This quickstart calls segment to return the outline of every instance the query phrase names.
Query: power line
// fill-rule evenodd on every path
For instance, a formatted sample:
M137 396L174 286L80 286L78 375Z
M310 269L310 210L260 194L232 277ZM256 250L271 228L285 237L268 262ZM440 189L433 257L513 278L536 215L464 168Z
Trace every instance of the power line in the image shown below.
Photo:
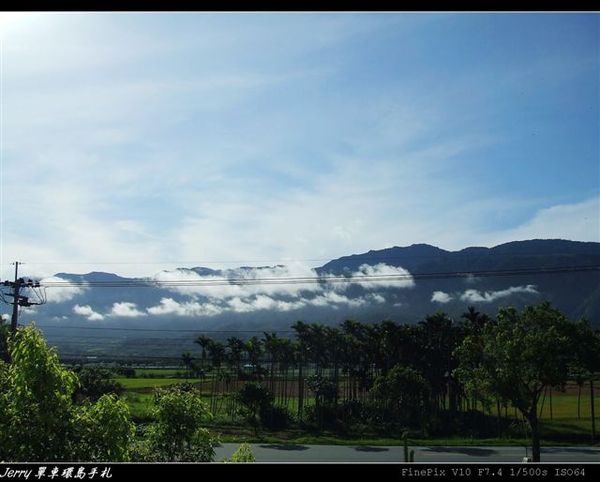
M332 283L350 283L394 281L402 281L416 279L430 279L515 276L534 274L556 274L600 271L600 265L588 265L584 266L565 266L549 268L521 268L501 270L466 271L415 273L405 273L382 275L295 277L241 278L184 279L168 280L162 280L138 278L113 281L47 281L40 284L43 288L64 287L106 287L110 288L129 287L202 287L236 285L268 285L291 284Z
M208 264L233 264L256 263L273 263L315 261L322 261L357 260L361 259L376 260L423 259L439 259L456 258L479 259L487 257L500 257L504 256L513 257L533 257L556 256L599 256L600 252L589 252L580 253L556 252L544 253L534 252L504 253L488 252L475 254L473 253L463 253L460 251L448 251L444 253L433 255L417 255L413 254L402 256L388 256L383 254L376 256L366 254L364 255L344 255L337 258L328 257L316 258L271 258L248 260L184 260L154 261L84 261L76 262L54 261L43 261L43 262L31 261L27 262L31 265L131 265L191 265L200 266ZM396 247L394 248L406 249L407 247ZM485 249L491 250L495 248L484 248ZM395 249L393 248L383 248L386 249Z
M74 326L70 325L66 326L54 325L41 325L33 324L23 326L35 326L39 328L75 329L98 330L125 331L165 332L180 332L184 333L187 332L203 334L204 333L283 333L295 333L295 330L271 330L267 329L261 330L213 330L191 329L164 329L142 328L135 328L113 327L109 326L105 327L91 326Z
M173 360L175 359L180 360L182 355L165 356L147 355L149 356L135 355L126 355L128 356L115 355L115 356L103 354L99 355L94 355L93 353L81 354L67 354L60 354L60 358L92 358L96 359L100 358L109 359L115 359L122 360L126 361L132 359L150 359ZM200 359L198 358L192 357L191 359Z

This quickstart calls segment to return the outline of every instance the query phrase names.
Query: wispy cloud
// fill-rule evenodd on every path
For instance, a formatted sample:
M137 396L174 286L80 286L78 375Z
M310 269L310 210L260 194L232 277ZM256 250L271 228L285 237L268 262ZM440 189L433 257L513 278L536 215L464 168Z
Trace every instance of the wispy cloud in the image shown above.
M511 287L503 290L495 291L482 291L471 289L466 290L460 297L461 301L473 303L479 303L477 302L486 303L493 302L499 299L508 297L512 295L520 293L537 295L539 293L534 285Z
M553 238L600 242L600 195L580 202L554 205L537 211L532 218L514 228L492 234L489 238L492 243L499 244L509 241L544 238L549 239Z
M138 309L136 304L131 302L118 302L113 304L111 311L110 310L109 316L129 318L134 318L139 317L146 316L146 313Z
M182 269L157 273L153 279L165 282L180 280L209 284L205 286L168 286L163 288L190 297L195 301L177 301L170 297L162 298L160 304L146 309L152 315L174 314L180 316L214 316L225 312L248 313L263 310L284 312L310 307L332 307L344 305L355 308L383 303L387 300L379 293L374 292L352 297L341 294L349 285L358 283L335 283L326 281L329 275L318 275L316 271L296 263L296 265L254 268L241 268L225 270L220 275L202 275L190 270ZM399 267L393 267L381 263L374 266L363 265L352 276L402 275L407 278L399 281L365 282L360 283L364 290L376 290L392 286L398 289L402 289L414 287L414 282L409 272ZM235 284L240 280L248 280L256 284ZM296 283L300 278L314 280L306 283ZM268 279L276 284L264 283Z
M77 296L82 295L86 290L85 285L81 287L73 286L70 287L66 286L56 286L45 289L47 303L61 303L72 299ZM40 284L49 283L67 283L68 280L55 276L47 277L40 280Z
M504 27L492 33L486 15L213 14L42 14L12 28L4 44L4 217L3 248L6 259L21 259L45 275L82 269L81 261L97 270L102 262L115 263L122 275L148 276L147 262L165 262L165 268L177 259L191 260L320 259L423 241L453 249L517 239L557 237L599 241L597 142L597 24L582 16L494 17ZM212 290L214 297L248 295L232 286ZM505 53L513 38L523 39L518 52ZM287 264L290 275L307 272L304 267ZM275 288L252 295L283 293ZM578 40L564 43L563 34Z
M159 305L154 306L147 308L147 312L151 315L159 316L166 315L189 316L193 316L197 317L202 316L213 316L222 313L222 308L212 303L186 302L180 302L176 301L172 298L162 298Z
M445 292L441 291L435 291L432 293L431 302L441 303L444 304L449 302L453 300L455 298L449 294Z
M73 308L73 312L78 315L86 317L89 321L103 320L104 316L99 313L95 311L88 305L74 305Z

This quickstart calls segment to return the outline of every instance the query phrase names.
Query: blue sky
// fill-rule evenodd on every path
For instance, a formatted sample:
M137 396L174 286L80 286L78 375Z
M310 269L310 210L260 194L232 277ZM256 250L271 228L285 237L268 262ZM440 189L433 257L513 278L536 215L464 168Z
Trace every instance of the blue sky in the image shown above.
M112 13L0 15L2 34L2 269L6 277L14 258L30 263L31 270L42 272L102 270L141 276L187 261L195 265L220 266L264 264L297 260L324 260L368 250L424 242L452 250L474 245L490 246L515 239L548 238L600 241L599 15L595 14L448 14L250 13L240 14Z

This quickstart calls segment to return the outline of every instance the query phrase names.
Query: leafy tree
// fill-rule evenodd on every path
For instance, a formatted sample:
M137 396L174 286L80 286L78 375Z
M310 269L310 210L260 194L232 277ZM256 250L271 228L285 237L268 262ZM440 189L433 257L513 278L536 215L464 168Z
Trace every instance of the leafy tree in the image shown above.
M313 413L319 428L323 428L324 419L332 416L332 408L336 399L337 387L334 381L317 373L307 378L307 384L308 388L315 396L315 404Z
M333 403L336 397L337 387L334 381L318 374L314 374L307 378L307 385L310 391L314 392L315 398L315 403L317 407L334 404Z
M467 336L457 351L460 361L460 367L455 371L459 378L465 383L467 390L479 393L485 392L510 401L520 412L527 421L531 430L533 461L540 461L540 438L538 418L538 403L541 395L547 387L560 386L566 383L569 372L568 367L574 349L573 336L575 324L566 319L561 312L552 308L548 302L533 306L528 306L520 313L513 308L504 308L499 311L496 323L488 323L482 328L481 337Z
M456 326L448 315L442 312L438 312L433 315L429 315L423 321L419 322L419 343L422 355L419 361L419 369L430 384L431 389L432 407L436 409L445 407L446 396L448 388L452 383L452 372L458 365L453 353L458 345L459 338Z
M103 367L87 366L75 368L75 372L79 380L79 385L75 392L75 399L86 398L91 401L95 401L104 395L109 394L113 394L120 395L124 390L124 386L114 379L113 374L109 369Z
M90 461L128 461L130 457L130 450L135 434L135 426L130 420L129 409L126 403L113 394L104 394L94 404L87 403L77 409L73 422L77 443L73 448L73 460Z
M101 398L97 403L80 406L73 405L73 394L79 383L76 375L60 364L56 350L48 346L39 330L33 326L27 326L9 338L8 347L11 357L10 365L2 363L0 372L0 459L15 461L48 461L93 460L120 461L128 459L129 447L134 428L129 419L129 411L125 404L111 397Z
M9 364L10 360L8 349L9 324L5 322L4 316L0 316L0 359Z
M465 321L467 331L480 333L485 325L491 321L488 315L478 312L473 306L469 306L467 312L464 312L461 316Z
M48 347L39 331L29 327L18 331L8 339L8 347L12 360L7 369L4 390L0 397L0 411L3 415L0 421L0 458L4 460L68 460L71 455L69 451L73 410L71 398L77 383L75 374L62 367L55 350Z
M268 389L259 382L248 382L237 392L237 398L244 408L245 413L249 424L253 426L256 434L258 431L258 427L260 423L258 416L262 410L271 406L273 402L273 398Z
M153 412L156 422L151 425L147 431L147 444L137 456L147 461L165 462L169 461L180 462L188 461L199 462L208 462L213 460L215 454L214 450L217 440L202 426L204 421L211 418L210 411L198 392L194 390L185 391L176 386L176 388L157 390L155 394L155 405Z
M377 378L371 391L371 395L375 400L386 408L391 410L394 415L405 422L416 421L427 415L428 409L428 400L430 389L429 385L422 375L416 370L412 368L397 365L390 370L386 375L382 375Z

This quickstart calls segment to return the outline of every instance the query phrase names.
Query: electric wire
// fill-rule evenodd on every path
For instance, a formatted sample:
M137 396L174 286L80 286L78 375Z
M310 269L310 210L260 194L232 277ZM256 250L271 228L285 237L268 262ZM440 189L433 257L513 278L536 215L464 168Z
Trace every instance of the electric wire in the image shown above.
M233 278L186 279L164 280L137 278L113 281L76 281L72 280L62 281L50 281L42 282L41 286L45 288L84 287L105 287L109 288L132 287L204 287L230 285L263 285L329 283L349 283L354 284L364 282L403 281L415 279L433 279L517 276L535 274L557 274L600 271L600 265L586 265L584 266L564 266L549 268L523 268L499 270L465 271L387 274L377 275L366 275L302 277Z

